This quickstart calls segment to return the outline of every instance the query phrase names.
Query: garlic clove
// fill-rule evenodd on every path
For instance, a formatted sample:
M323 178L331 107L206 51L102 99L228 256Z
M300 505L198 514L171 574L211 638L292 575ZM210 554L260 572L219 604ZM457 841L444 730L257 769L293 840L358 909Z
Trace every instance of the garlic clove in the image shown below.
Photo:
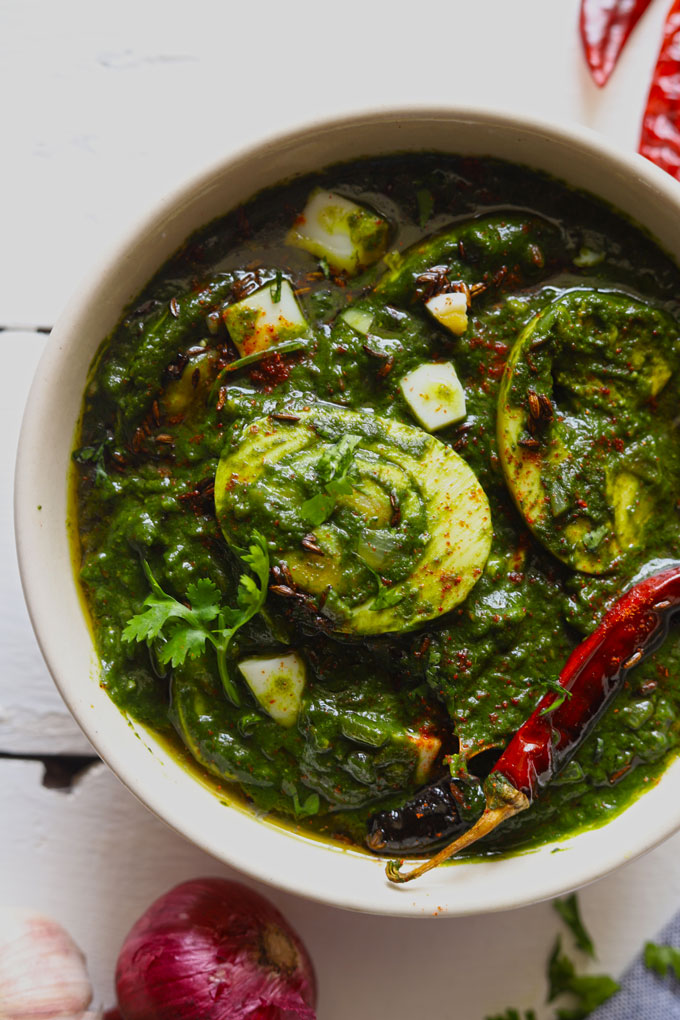
M1 908L0 913L0 1020L96 1020L97 1012L87 1011L92 998L92 990L86 969L84 956L70 936L56 921L30 910L18 908Z

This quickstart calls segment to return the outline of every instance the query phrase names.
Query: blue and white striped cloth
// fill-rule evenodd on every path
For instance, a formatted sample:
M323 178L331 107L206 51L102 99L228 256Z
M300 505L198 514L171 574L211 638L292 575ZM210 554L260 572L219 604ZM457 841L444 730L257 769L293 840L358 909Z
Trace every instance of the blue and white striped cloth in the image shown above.
M680 1020L680 983L671 971L663 978L646 967L641 954L624 974L621 980L621 990L607 1002L590 1015L591 1020ZM680 948L680 913L659 933L653 941L659 944Z

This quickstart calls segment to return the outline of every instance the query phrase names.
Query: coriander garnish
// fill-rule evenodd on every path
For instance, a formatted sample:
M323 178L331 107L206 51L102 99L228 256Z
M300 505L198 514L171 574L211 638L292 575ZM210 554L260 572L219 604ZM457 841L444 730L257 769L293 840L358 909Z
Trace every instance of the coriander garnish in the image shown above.
M238 629L260 611L266 600L269 576L269 554L265 539L255 530L248 551L241 553L241 558L257 577L260 587L250 574L243 573L239 580L235 607L224 607L221 603L221 592L215 583L207 578L202 578L186 587L189 607L168 594L160 586L145 559L141 564L152 591L144 601L145 611L135 614L127 623L122 635L123 641L150 642L162 636L165 640L157 653L160 662L175 667L184 663L186 657L195 658L204 653L206 641L214 647L220 676L226 695L234 705L240 704L238 692L227 671L227 651L232 638ZM216 627L208 626L215 621Z

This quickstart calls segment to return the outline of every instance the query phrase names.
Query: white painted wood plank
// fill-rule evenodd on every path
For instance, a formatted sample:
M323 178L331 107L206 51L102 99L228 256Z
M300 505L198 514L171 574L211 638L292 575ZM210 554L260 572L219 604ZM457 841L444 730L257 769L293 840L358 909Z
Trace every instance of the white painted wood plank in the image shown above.
M0 6L0 69L8 95L21 97L3 108L3 143L11 158L3 162L0 323L52 324L63 304L114 236L183 177L255 139L312 118L387 104L485 104L523 110L555 120L589 122L630 145L633 125L640 92L633 71L619 77L604 106L584 67L577 30L578 0L522 0L512 5L505 0L434 0L425 8L388 16L384 5L349 0L327 21L312 0L252 7L218 0L197 0L190 6L158 1L121 0L108 10L87 0L62 0L60 4L6 0Z
M424 10L387 16L384 5L349 0L331 19L311 0L251 7L214 0L194 0L191 6L155 1L121 0L107 10L86 0L5 0L0 6L0 79L9 102L3 107L3 164L0 323L51 324L70 292L120 230L185 175L252 139L312 117L385 103L497 103L560 120L583 122L633 149L666 5L656 2L642 21L607 89L599 93L584 70L576 30L578 1L435 0ZM71 795L43 789L39 764L0 760L0 902L24 903L47 911L66 923L88 954L99 998L111 1003L111 977L117 948L127 928L151 899L184 877L230 873L177 836L140 806L102 765L86 776ZM321 986L320 1020L373 1020L376 1016L404 1020L426 1013L475 1020L510 1006L538 1008L539 1019L553 1014L542 1007L546 957L559 924L548 904L486 918L408 921L352 915L266 890L300 931L316 960ZM10 498L13 453L23 397L44 337L4 334L0 344L11 343L0 413L6 439L0 465L0 642L0 751L81 753L89 746L66 713L42 663L23 606L14 562ZM598 944L602 970L619 971L647 937L652 936L680 902L680 836L581 895L584 913Z
M39 764L0 760L0 817L3 821L3 838L0 842L0 903L34 907L57 917L71 932L86 953L99 1001L112 1002L112 975L118 950L126 932L148 903L178 882L203 875L238 876L173 833L132 798L102 763L90 770L70 794L41 788ZM302 935L314 959L320 979L320 1020L373 1020L377 1017L406 1020L423 1015L478 1020L511 1006L537 1009L539 1020L554 1015L543 1007L546 961L561 923L549 904L469 919L388 919L355 914L317 905L248 881L275 902ZM599 957L592 969L618 974L646 939L654 936L680 902L680 835L662 847L581 893L582 914L596 941Z
M0 752L28 754L64 753L79 754L93 753L91 746L73 720L52 682L37 645L23 598L16 559L13 528L12 483L21 416L35 368L48 338L36 332L0 332L0 354L3 366L3 396L0 402L0 501L0 651Z

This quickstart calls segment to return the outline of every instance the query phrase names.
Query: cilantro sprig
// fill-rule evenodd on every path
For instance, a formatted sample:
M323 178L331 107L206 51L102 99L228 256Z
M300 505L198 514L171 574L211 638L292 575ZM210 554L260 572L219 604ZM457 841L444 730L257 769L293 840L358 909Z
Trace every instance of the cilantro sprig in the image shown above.
M582 1020L619 990L620 984L607 975L577 974L573 962L561 951L561 940L558 936L548 964L549 995L547 1000L551 1002L560 995L567 994L571 996L574 1002L574 1007L557 1009L556 1020Z
M571 1000L572 1005L557 1007L553 1020L583 1020L618 991L620 984L606 974L579 974L572 960L562 951L561 938L558 936L548 962L549 1003L566 994ZM593 942L582 921L576 894L554 901L553 906L571 932L579 949L591 956L595 956ZM647 955L650 944L645 947L645 964L664 974L668 966L675 968L675 959L672 953L677 953L677 962L680 967L680 951L664 952L671 947L653 946ZM511 1008L501 1015L489 1016L484 1020L523 1020L536 1020L535 1011L528 1010L521 1014L519 1010Z
M553 903L554 908L571 932L578 948L592 957L596 956L593 941L582 920L578 900L575 893L561 899L556 899Z
M151 642L159 638L165 639L158 652L160 662L175 667L184 663L186 657L195 658L205 653L206 642L215 649L220 678L227 696L234 705L241 704L238 692L228 673L227 652L234 633L262 609L267 595L269 576L269 554L265 539L259 532L254 531L249 549L239 554L254 576L247 572L240 576L235 607L223 607L221 591L211 579L202 578L188 586L186 594L188 605L179 601L162 589L145 560L142 564L151 592L144 601L145 610L134 615L126 624L121 638L127 642Z

